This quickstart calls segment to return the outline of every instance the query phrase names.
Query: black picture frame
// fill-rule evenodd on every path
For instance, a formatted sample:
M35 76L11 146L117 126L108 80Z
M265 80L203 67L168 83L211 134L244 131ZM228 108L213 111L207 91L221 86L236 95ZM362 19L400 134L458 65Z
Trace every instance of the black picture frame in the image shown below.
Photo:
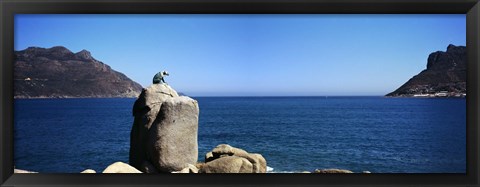
M241 1L237 0L4 0L0 2L1 18L0 82L2 86L0 93L0 118L1 122L0 133L0 183L4 186L24 186L28 185L47 186L57 185L62 186L116 186L120 185L131 186L249 186L307 186L340 185L348 186L357 185L371 186L376 185L393 185L410 186L414 185L479 186L479 180L479 110L479 73L480 13L478 0L245 0ZM223 14L323 14L329 13L344 14L466 14L467 28L467 53L468 57L467 84L467 160L466 174L326 174L322 175L302 174L200 174L190 175L168 174L163 175L139 174L13 174L13 72L14 50L14 14L151 14L156 13Z

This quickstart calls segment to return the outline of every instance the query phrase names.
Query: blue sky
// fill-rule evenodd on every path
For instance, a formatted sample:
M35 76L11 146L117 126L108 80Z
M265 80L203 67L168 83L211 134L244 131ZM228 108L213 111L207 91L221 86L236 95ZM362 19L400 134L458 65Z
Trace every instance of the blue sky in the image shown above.
M165 79L174 89L192 96L327 96L384 95L394 90L426 67L428 54L437 51L445 51L448 44L466 45L466 18L464 14L434 15L45 15L15 15L15 50L22 50L32 46L49 48L55 46L64 46L75 52L85 49L91 52L93 57L109 65L114 69L125 74L145 87L149 86L155 73L164 70L170 71L170 76Z

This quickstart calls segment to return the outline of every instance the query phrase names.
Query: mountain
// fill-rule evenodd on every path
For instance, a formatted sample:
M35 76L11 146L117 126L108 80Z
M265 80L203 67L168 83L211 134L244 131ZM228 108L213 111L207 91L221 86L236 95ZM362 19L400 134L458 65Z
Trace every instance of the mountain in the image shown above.
M116 97L137 97L141 92L143 86L133 81L123 74L114 70L109 66L99 61L92 57L90 52L85 50L75 53L61 46L49 48L30 47L24 50L15 52L16 59L14 63L14 98L71 98L80 97L93 98Z
M389 96L399 97L404 96L408 97L411 96L464 96L466 93L466 80L467 78L466 73L467 63L466 46L457 46L450 44L447 48L447 52L439 51L430 54L428 58L426 69L413 77L396 90L386 95Z

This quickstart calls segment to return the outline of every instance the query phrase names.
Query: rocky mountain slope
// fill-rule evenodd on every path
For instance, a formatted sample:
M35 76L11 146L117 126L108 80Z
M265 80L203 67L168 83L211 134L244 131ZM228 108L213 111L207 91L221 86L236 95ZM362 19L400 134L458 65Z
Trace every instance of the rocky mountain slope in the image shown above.
M396 90L386 95L387 96L401 97L420 96L427 96L431 97L440 96L446 97L451 96L457 97L466 95L466 80L467 78L466 73L467 63L466 46L457 46L450 44L447 48L447 52L439 51L430 54L428 58L426 69L414 76Z
M14 63L14 98L70 98L81 97L92 98L115 97L137 97L142 90L142 86L133 81L123 74L114 70L109 66L95 59L91 56L90 52L83 50L77 53L73 53L65 47L57 46L58 47L46 48L30 47L24 50L15 52L16 60Z

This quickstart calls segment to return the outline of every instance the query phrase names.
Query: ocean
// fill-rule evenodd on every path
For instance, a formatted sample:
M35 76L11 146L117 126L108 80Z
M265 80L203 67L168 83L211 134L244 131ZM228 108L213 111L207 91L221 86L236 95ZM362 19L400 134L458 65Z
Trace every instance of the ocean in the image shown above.
M204 161L204 155L219 144L226 144L243 149L249 152L262 154L274 172L298 172L329 168L347 169L356 172L369 171L373 173L466 173L466 102L465 98L398 98L376 97L193 97L198 101L200 110L198 139L199 151L199 161ZM128 163L130 135L133 118L131 110L135 99L14 99L14 163L16 168L45 173L78 173L86 169L93 169L100 172L109 165L117 161Z

